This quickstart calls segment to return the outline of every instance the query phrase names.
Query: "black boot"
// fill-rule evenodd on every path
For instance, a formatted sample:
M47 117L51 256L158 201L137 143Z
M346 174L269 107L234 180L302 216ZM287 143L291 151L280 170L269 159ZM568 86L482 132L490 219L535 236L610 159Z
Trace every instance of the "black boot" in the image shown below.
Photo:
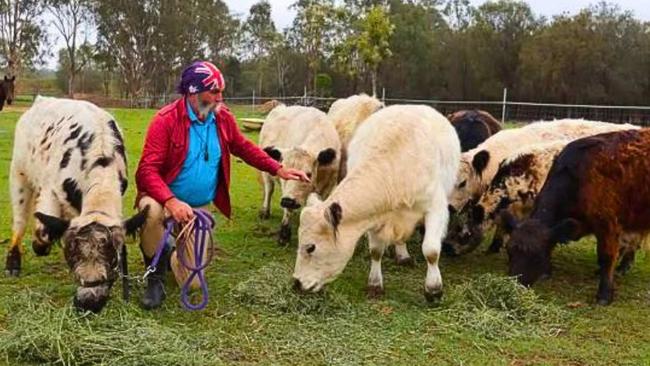
M165 276L168 271L171 251L169 247L165 247L154 272L150 273L147 277L147 285L141 302L143 309L150 310L160 307L166 296L164 286ZM147 269L153 260L153 259L143 255Z

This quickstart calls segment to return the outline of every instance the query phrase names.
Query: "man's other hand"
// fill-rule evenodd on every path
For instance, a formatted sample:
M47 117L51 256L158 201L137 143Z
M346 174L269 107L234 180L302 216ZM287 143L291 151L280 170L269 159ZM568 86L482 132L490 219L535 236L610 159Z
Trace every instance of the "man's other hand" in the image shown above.
M286 180L297 180L309 183L312 180L308 177L306 173L300 170L291 168L286 168L282 167L276 173L279 178Z
M194 217L194 213L191 207L186 203L176 198L171 198L164 204L165 208L173 218L176 222L181 223L190 221Z

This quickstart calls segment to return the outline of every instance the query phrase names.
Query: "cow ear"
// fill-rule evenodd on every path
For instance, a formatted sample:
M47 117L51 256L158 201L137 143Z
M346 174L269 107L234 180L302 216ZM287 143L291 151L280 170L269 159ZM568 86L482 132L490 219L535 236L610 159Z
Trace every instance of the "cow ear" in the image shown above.
M569 218L562 221L556 225L551 229L551 238L552 242L557 243L565 244L571 241L578 240L582 235L582 226L577 220Z
M9 81L9 79L5 74L4 79L4 81Z
M518 223L515 217L508 211L504 209L500 211L499 217L501 218L501 224L502 228L506 231L506 233L510 234L515 230L518 225Z
M130 236L134 236L139 229L144 225L148 216L149 211L150 207L146 205L143 210L123 222L123 226L126 234Z
M342 219L342 208L339 204L335 202L330 205L325 213L325 218L332 226L335 231L337 230L340 223Z
M34 215L43 225L47 234L48 238L52 241L56 241L60 239L64 234L70 225L70 221L64 220L60 218L53 216L47 215L37 211Z
M490 158L490 154L489 152L485 150L481 150L481 151L477 153L474 157L472 161L472 165L477 175L481 175L484 170L487 166L489 162Z
M263 149L269 156L278 162L280 162L282 159L282 154L279 150L272 146L270 146Z
M14 82L16 77L15 76L11 76L13 77L9 80L13 82L13 80Z
M336 152L335 150L331 148L327 148L327 149L321 151L318 155L318 164L322 166L331 164L336 158Z

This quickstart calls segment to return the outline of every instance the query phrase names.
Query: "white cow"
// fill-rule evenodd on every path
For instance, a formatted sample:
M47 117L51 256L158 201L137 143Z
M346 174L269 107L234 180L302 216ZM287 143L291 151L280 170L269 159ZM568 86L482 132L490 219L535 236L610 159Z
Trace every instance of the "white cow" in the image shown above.
M445 233L448 219L447 198L453 188L460 159L460 144L455 130L444 116L428 106L390 106L372 115L360 126L349 146L348 174L333 191L329 198L323 201L312 195L301 214L298 250L294 274L297 286L306 291L318 291L340 274L353 254L359 238L367 232L372 260L368 285L369 295L380 295L383 290L381 259L387 245L403 241L411 235L416 224L424 217L426 230L422 248L428 267L425 284L425 292L429 300L437 298L442 294L442 280L438 264L442 238Z
M340 142L334 126L325 119L326 115L317 109L309 107L279 105L267 117L261 131L259 144L270 156L279 161L285 166L302 170L311 178L311 184L299 181L280 181L282 192L281 205L284 211L279 237L279 243L284 244L289 243L291 236L290 222L293 211L298 209L304 205L310 193L315 192L322 197L327 197L337 183L340 157ZM263 172L264 198L259 218L266 219L270 216L270 206L275 180L272 176Z
M331 106L326 117L335 127L340 139L341 147L341 157L339 175L339 180L343 178L346 174L347 148L358 127L371 115L383 107L383 104L377 99L364 94L360 94L351 96L347 98L336 100Z
M132 234L144 221L146 211L123 223L122 218L122 196L127 186L125 150L121 133L113 117L93 104L83 101L38 97L31 108L21 116L16 126L13 157L11 162L10 181L13 217L12 238L6 261L6 270L9 275L18 276L21 268L22 243L29 215L34 211L37 219L32 247L37 255L48 255L54 241L63 238L63 247L65 258L79 285L74 299L77 306L86 310L99 311L107 302L111 286L117 275L115 270L124 245L125 231Z

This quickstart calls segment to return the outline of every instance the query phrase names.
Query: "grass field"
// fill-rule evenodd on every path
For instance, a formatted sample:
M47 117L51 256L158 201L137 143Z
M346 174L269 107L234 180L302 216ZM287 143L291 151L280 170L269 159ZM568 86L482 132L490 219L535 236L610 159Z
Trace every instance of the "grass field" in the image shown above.
M368 301L364 291L369 265L366 245L362 242L344 273L320 296L299 297L288 289L297 240L287 247L278 247L274 240L282 212L275 205L269 222L260 222L257 217L262 193L254 170L235 159L232 188L235 215L230 222L220 217L215 236L224 253L209 269L210 304L204 312L185 312L178 302L178 291L172 278L168 278L168 298L162 309L149 312L139 309L137 299L143 288L137 287L131 304L123 303L116 285L110 302L100 315L78 315L70 311L71 297L75 287L65 265L61 249L57 247L47 258L35 258L26 237L26 255L20 279L0 277L0 364L95 364L128 365L274 364L341 365L372 364L397 365L583 365L650 364L650 271L645 253L638 256L636 264L626 277L617 279L619 287L614 304L608 307L596 306L593 300L597 284L595 246L591 239L556 250L554 257L554 277L526 291L504 278L506 255L485 256L480 250L461 258L442 258L441 269L445 284L445 297L441 305L432 308L424 300L422 289L426 267L416 239L409 244L409 251L417 257L415 268L398 267L387 257L384 266L386 293L381 301ZM12 221L7 187L14 127L21 112L9 110L0 113L0 236L0 256L3 264ZM125 213L130 214L134 195L133 175L146 128L154 110L111 110L125 133L129 158L130 185L125 200ZM137 243L130 241L130 271L142 273L143 267ZM234 109L238 117L249 115L246 109Z

